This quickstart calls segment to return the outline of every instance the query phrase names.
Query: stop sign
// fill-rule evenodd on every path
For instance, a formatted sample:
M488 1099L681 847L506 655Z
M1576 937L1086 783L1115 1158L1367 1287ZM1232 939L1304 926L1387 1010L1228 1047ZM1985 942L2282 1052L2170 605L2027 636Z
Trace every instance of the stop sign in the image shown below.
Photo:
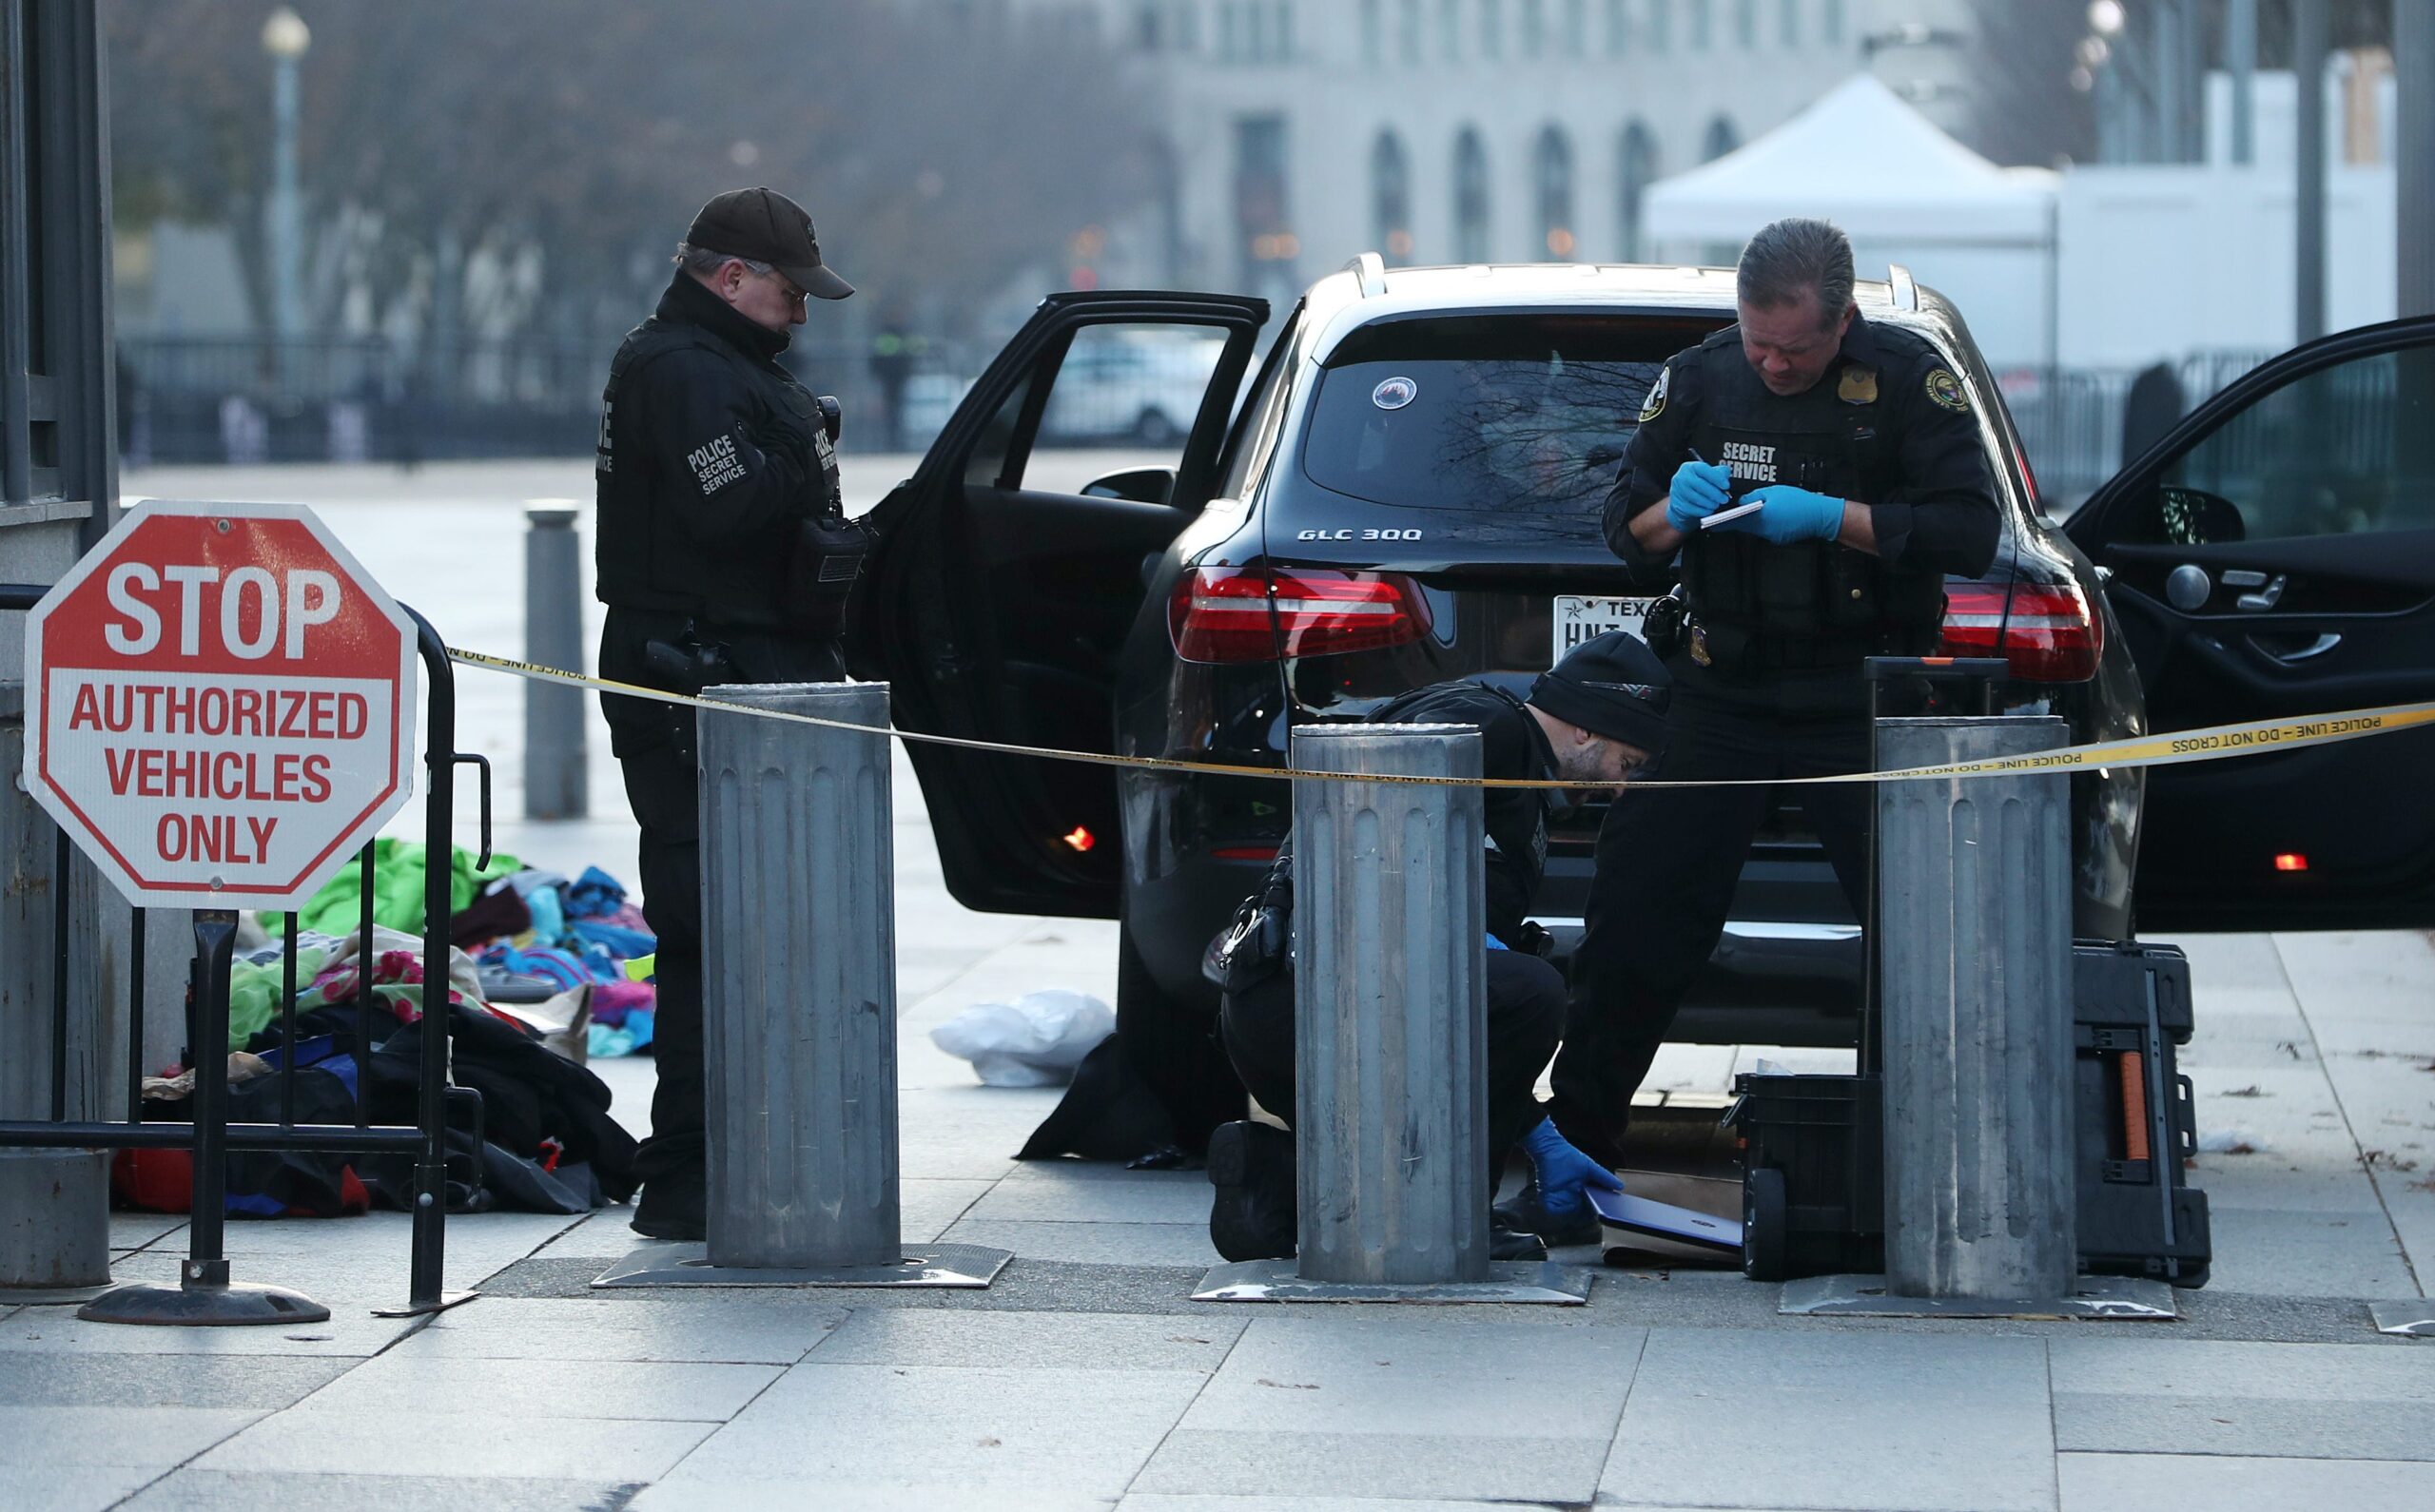
M205 907L273 906L303 902L402 804L413 787L407 749L415 690L417 635L411 621L314 515L299 506L149 501L130 513L44 597L27 622L26 787L133 901Z

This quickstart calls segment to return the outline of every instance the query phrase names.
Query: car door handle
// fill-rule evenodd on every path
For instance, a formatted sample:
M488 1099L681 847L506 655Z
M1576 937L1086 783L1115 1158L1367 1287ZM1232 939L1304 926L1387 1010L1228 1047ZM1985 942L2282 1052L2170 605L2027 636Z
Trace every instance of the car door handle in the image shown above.
M2342 634L2334 632L2320 632L2307 645L2279 649L2269 646L2257 636L2248 637L2250 646L2270 660L2285 665L2300 663L2321 656L2342 643Z

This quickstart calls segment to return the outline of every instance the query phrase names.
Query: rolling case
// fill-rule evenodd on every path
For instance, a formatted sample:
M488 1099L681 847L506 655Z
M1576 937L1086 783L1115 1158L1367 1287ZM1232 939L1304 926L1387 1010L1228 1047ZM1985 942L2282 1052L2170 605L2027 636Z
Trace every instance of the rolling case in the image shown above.
M2206 1283L2211 1250L2206 1195L2185 1185L2183 1161L2195 1151L2194 1109L2190 1082L2176 1071L2175 1050L2192 1031L2189 964L2177 946L2081 940L2075 945L2075 1113L2078 1244L2084 1271L2152 1278L2189 1288ZM1735 1078L1736 1100L1726 1115L1744 1150L1744 1273L1757 1281L1832 1273L1874 1273L1883 1270L1882 1087L1878 1076L1743 1075Z

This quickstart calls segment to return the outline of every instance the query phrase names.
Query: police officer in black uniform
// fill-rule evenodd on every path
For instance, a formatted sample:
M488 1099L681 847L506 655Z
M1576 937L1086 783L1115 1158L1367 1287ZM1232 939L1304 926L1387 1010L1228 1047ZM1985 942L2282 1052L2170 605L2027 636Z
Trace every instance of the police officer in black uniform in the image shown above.
M1518 1143L1551 1208L1587 1215L1586 1185L1617 1186L1607 1171L1568 1145L1536 1103L1532 1089L1563 1032L1564 978L1547 960L1548 932L1526 917L1545 871L1549 812L1567 801L1558 789L1490 788L1484 798L1488 1128L1491 1185ZM1611 631L1578 646L1534 682L1528 700L1490 685L1461 679L1419 688L1386 702L1366 716L1373 723L1471 726L1481 730L1483 776L1614 784L1644 772L1665 748L1670 678L1649 649L1627 632ZM1213 946L1211 973L1221 987L1220 1036L1241 1080L1264 1108L1289 1121L1295 1114L1295 995L1291 964L1291 847ZM1214 1187L1212 1243L1228 1260L1280 1258L1295 1252L1295 1159L1290 1134L1249 1121L1220 1125L1209 1141L1208 1167ZM1490 1236L1493 1259L1544 1258L1546 1249L1534 1235L1495 1231Z
M764 187L725 192L701 208L677 251L678 267L652 318L629 334L614 358L604 395L597 463L596 593L608 607L598 660L602 677L690 694L717 684L840 680L843 591L805 592L805 582L850 583L852 573L818 559L820 541L849 541L831 437L819 402L777 362L811 297L837 300L854 290L824 264L808 216L790 199ZM644 1184L633 1227L653 1238L703 1237L706 1173L699 863L693 710L606 693L601 700L640 833L639 870L644 910L657 940L653 1128L635 1163Z
M1867 769L1871 742L1861 662L1870 655L1933 652L1942 618L1944 575L1986 572L1998 544L1999 516L1977 416L1958 377L1923 338L1858 317L1850 242L1839 228L1819 220L1783 219L1760 231L1740 260L1737 323L1670 359L1648 393L1604 519L1607 539L1640 583L1660 588L1678 557L1686 615L1666 656L1675 683L1670 743L1656 779L1782 779ZM1624 792L1602 828L1564 1044L1553 1068L1554 1120L1573 1145L1611 1166L1619 1163L1629 1105L1684 997L1719 940L1743 861L1776 790L1757 786ZM1799 792L1856 915L1864 916L1868 786L1833 784ZM1524 1195L1507 1217L1543 1233L1559 1227ZM1706 518L1747 502L1759 510L1705 528Z

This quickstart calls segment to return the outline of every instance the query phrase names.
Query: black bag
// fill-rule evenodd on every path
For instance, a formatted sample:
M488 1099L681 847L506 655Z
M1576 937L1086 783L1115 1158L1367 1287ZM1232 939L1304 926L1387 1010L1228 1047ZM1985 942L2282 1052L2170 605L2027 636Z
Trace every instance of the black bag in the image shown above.
M843 634L847 603L872 543L870 533L860 523L838 516L808 518L797 527L787 568L784 597L789 630L811 638L831 639Z
M1202 976L1225 993L1238 993L1254 987L1292 965L1293 871L1290 844L1280 849L1259 889L1240 902L1226 926L1218 932L1203 954Z

